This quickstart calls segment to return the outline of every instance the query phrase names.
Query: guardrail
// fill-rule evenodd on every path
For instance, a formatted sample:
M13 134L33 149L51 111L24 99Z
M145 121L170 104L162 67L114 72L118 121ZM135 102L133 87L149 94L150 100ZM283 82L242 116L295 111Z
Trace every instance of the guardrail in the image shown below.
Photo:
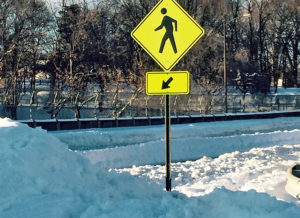
M156 125L160 125L164 124L164 117L160 116L155 117L139 117L117 118L103 118L81 119L63 119L41 120L19 120L19 121L33 128L40 127L48 131L71 130L79 129L102 128L129 127L139 126ZM237 120L258 119L265 119L283 117L296 117L300 116L300 110L294 110L292 111L280 111L268 112L246 113L235 113L237 114L229 113L225 114L203 115L177 116L171 116L171 123L176 124L197 123L202 122L225 121Z

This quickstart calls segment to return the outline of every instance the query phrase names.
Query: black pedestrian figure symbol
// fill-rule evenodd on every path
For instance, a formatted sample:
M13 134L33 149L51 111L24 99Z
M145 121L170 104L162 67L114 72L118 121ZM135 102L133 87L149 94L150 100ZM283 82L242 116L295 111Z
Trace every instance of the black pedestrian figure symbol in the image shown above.
M165 15L160 26L155 29L156 32L164 27L165 27L166 31L165 35L164 35L161 43L159 52L162 53L163 53L164 47L167 39L170 39L170 41L174 51L174 53L177 53L177 50L175 41L173 33L173 23L175 23L175 31L177 31L177 21L174 19L166 15ZM162 14L166 14L167 13L167 9L166 8L162 8L161 11Z

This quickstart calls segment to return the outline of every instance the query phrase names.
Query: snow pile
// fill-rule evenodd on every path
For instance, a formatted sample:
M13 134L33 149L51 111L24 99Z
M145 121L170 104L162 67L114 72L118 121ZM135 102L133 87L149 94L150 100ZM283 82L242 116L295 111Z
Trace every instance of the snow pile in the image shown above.
M24 125L5 119L1 119L0 138L0 217L28 217L32 218L37 217L109 217L147 217L165 215L170 210L180 214L179 209L162 202L174 201L171 195L165 193L160 189L146 183L127 174L120 175L112 172L108 173L100 169L93 167L88 160L77 154L67 149L67 146L54 137L39 129L32 129Z
M190 218L197 217L229 217L233 218L248 217L268 217L276 218L287 217L294 218L298 217L299 209L296 205L280 201L265 194L260 194L254 191L244 192L234 192L224 189L218 189L206 196L188 198L177 192L168 193L163 191L159 185L148 183L143 179L132 176L127 173L117 173L113 171L107 172L100 167L93 166L83 157L67 149L67 146L51 135L40 129L31 129L25 125L14 122L8 119L0 119L0 217L18 218L23 217L37 218L84 217L90 218L97 217L128 217L132 218L139 217L186 217Z
M222 137L185 137L176 139L172 139L172 161L176 162L188 160L194 160L204 157L202 156L217 157L223 153L233 152L237 150L242 151L246 151L256 147L266 147L274 145L283 145L286 143L295 144L300 142L300 130L293 130L291 131L278 131L270 133L261 133L237 135ZM88 157L93 163L99 163L103 166L110 168L117 167L117 168L128 167L135 165L163 164L165 159L164 153L165 151L165 143L163 139L162 140L145 143L123 147L111 148L107 149L86 151L82 152L84 156Z
M92 149L100 149L125 146L164 140L164 125L154 126L131 127L123 128L95 129L52 132L55 136L75 150ZM242 134L254 134L258 132L262 133L278 131L288 131L296 129L300 129L300 117L291 117L289 118L282 118L258 120L241 120L217 122L207 122L188 125L172 125L172 139L177 139L191 137L223 137Z
M256 147L265 147L277 145L294 144L299 144L300 140L300 118L276 118L278 119L254 120L245 120L191 124L177 125L172 125L172 161L176 162L190 160L196 160L204 156L213 157L217 157L222 154L237 151L244 152ZM74 142L75 147L85 143L86 146L99 144L99 147L109 147L104 149L84 151L83 155L87 157L94 163L99 163L103 166L110 168L118 168L154 164L163 164L165 159L164 126L150 127L142 127L110 129L101 129L69 131L64 131L53 134L63 141L68 142L71 147Z

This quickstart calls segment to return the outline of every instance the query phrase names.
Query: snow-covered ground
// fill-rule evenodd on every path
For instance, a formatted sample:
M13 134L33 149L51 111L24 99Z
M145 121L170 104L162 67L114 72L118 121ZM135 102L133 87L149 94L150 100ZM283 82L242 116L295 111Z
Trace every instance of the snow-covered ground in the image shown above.
M233 121L172 126L172 158L176 163L172 164L173 192L164 192L165 170L162 164L164 160L164 126L149 127L87 130L83 131L64 131L50 134L40 129L32 129L23 124L7 119L0 119L0 217L18 218L23 217L37 218L42 217L89 217L186 217L233 218L248 217L293 218L299 217L300 209L299 203L285 192L286 171L295 162L300 162L300 118L280 118L267 120ZM97 150L75 152L68 149L68 145L74 148L102 148Z
M300 144L300 118L290 117L292 118L284 118L257 120L250 120L230 121L177 125L171 126L172 144L172 158L173 162L180 162L188 160L196 160L205 156L215 158L222 154L237 151L244 152L252 148L265 147L276 145L295 144ZM153 126L109 129L95 129L85 130L63 131L52 133L63 142L67 144L73 149L77 150L86 149L99 149L81 152L86 156L94 163L99 162L103 166L110 168L120 168L129 167L133 165L164 164L164 149L164 125L160 126Z
M181 163L177 163L173 164L172 168L174 180L174 186L176 190L190 196L200 196L208 194L214 191L215 189L224 187L229 190L236 191L245 191L254 190L258 192L267 193L271 196L275 196L279 200L283 200L289 202L297 202L287 194L284 188L286 181L286 169L292 165L295 161L299 161L300 153L300 144L294 145L274 146L266 148L254 148L247 152L236 152L225 154L213 159L212 158L204 157L196 161L189 161ZM163 185L165 174L165 170L163 166L151 166L134 167L120 170L117 172L129 172L133 175L142 176Z
M291 118L283 118L259 120L226 121L222 122L204 123L185 125L173 125L172 130L172 160L177 163L172 165L173 177L173 184L176 190L190 196L200 196L210 193L216 188L225 187L230 190L237 191L247 191L251 189L269 194L280 200L295 202L293 198L286 194L284 187L286 183L286 170L295 162L300 161L300 118L293 117ZM116 170L120 172L128 172L159 184L163 189L165 176L164 159L164 126L157 127L142 127L110 129L103 129L64 131L54 133L54 135L74 149L98 148L98 150L83 151L82 154L90 159L93 164L97 163L103 167L112 168L120 168L131 167L126 169Z

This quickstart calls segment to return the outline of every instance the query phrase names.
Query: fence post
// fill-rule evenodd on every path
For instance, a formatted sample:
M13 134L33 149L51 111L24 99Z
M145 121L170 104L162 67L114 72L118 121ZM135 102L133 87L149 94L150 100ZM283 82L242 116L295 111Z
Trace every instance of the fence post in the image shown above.
M94 103L94 118L97 118L97 111L96 113L97 109L97 101L99 96L99 92L97 92Z
M199 113L201 116L202 112L202 107L201 109L202 101L202 93L201 96L200 94L198 98L199 102Z
M57 130L60 130L61 128L60 121L59 123L58 119L56 119L56 124Z
M130 112L130 117L132 117L132 101L129 102Z
M163 115L163 111L162 107L160 107L161 117L165 116ZM161 97L161 101L160 105L163 105L164 96Z
M146 96L146 103L145 101L146 105L145 112L146 117L148 117L148 98L150 97Z
M191 110L190 102L191 100L191 94L187 95L189 96L188 103L187 102L188 108L188 115L191 116L191 112L190 114Z
M177 116L177 103L178 95L176 95L175 98L173 105L174 111L174 115Z
M33 91L30 98L30 119L33 120L32 110L32 106L34 98L35 91Z

